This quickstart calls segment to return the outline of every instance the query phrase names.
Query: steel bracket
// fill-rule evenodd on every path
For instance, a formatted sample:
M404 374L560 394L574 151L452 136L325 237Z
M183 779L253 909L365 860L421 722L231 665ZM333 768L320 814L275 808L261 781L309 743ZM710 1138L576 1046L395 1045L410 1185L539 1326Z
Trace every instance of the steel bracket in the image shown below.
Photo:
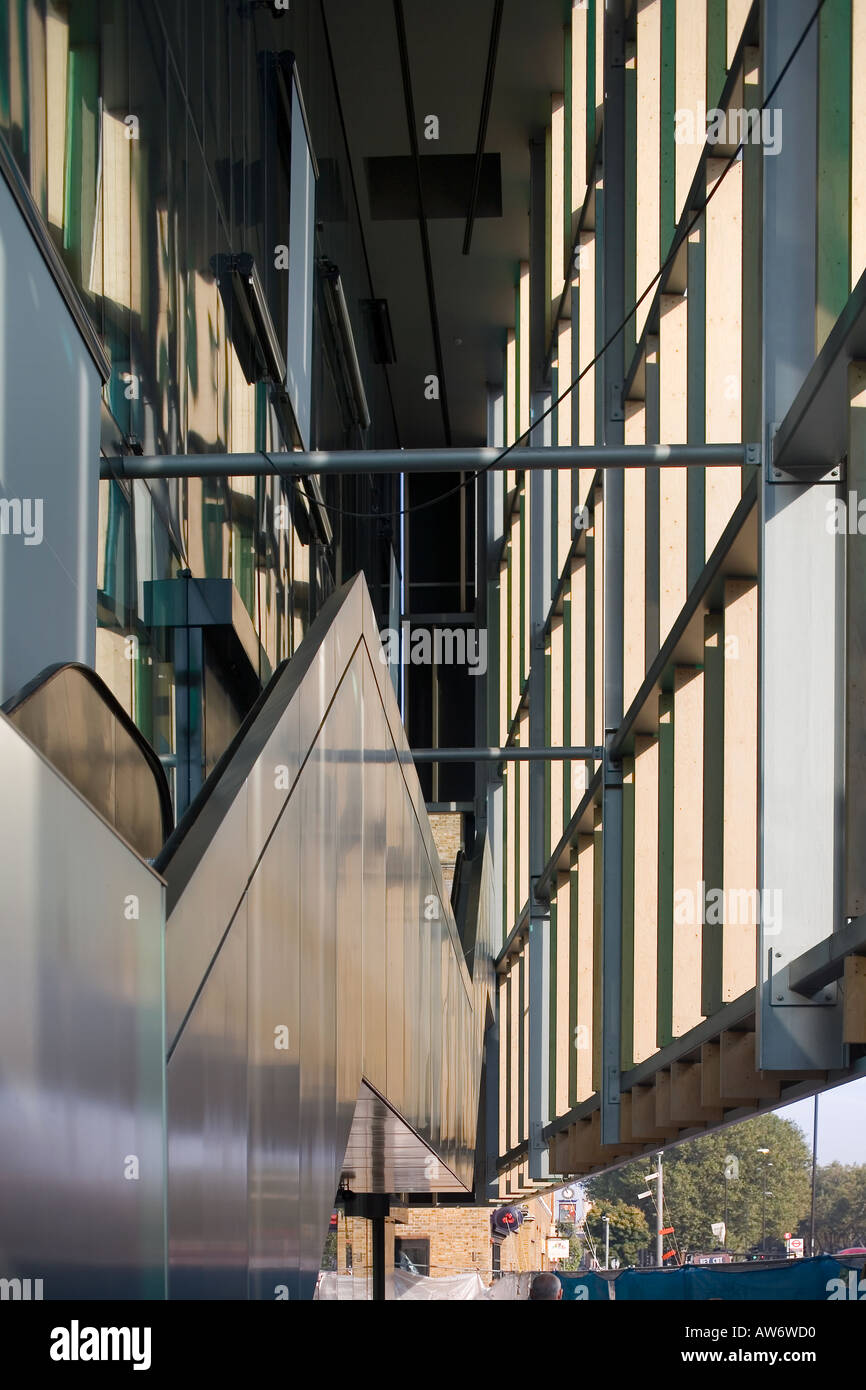
M621 422L625 420L625 414L623 400L623 385L620 383L611 383L609 387L609 420L614 421Z
M839 1003L839 989L837 980L831 981L816 991L815 995L807 996L792 989L789 984L789 962L778 966L775 962L776 953L770 950L767 987L769 1000L773 1007L833 1008Z

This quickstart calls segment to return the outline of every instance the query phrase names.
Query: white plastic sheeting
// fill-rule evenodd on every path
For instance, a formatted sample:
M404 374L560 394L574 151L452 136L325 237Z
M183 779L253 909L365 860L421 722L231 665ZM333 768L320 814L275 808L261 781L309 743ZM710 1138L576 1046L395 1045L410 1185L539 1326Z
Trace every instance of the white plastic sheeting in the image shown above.
M402 1270L394 1270L394 1297L400 1301L489 1300L489 1291L477 1271L436 1278L409 1274Z
M392 1278L392 1296L395 1301L445 1301L490 1300L491 1293L476 1270L440 1278L413 1275L395 1268ZM372 1282L370 1278L332 1272L320 1273L315 1298L320 1301L342 1301L369 1300L372 1296Z

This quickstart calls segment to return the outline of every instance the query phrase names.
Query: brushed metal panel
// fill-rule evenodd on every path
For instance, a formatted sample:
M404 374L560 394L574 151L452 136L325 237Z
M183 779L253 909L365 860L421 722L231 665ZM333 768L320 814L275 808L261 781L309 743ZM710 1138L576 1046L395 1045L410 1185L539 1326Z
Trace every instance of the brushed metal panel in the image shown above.
M248 1186L250 1241L249 1297L273 1300L284 1284L291 1300L299 1296L297 1273L300 1265L299 1194L300 1158L299 1154L300 962L299 937L301 857L300 803L292 801L279 821L251 884L248 898L249 982L249 1131Z
M404 913L403 843L406 793L399 767L395 759L388 763L387 781L386 904L387 955L386 970L387 992L387 1095L393 1105L402 1112L404 1105L404 1054L403 1045L404 983L403 965L405 928Z
M364 964L362 981L364 1030L363 1037L363 1070L373 1086L383 1093L387 1088L386 1053L387 982L386 977L386 858L387 826L386 822L387 772L384 756L390 738L381 705L378 685L368 660L362 659L362 676L364 708L363 823L363 870L362 893L363 952Z
M355 1191L463 1190L471 1185L482 1026L412 762L398 761L396 748L406 747L392 688L382 683L361 640L369 626L369 599L360 577L334 598L328 624L314 629L241 740L227 773L227 786L204 805L198 843L205 845L197 867L185 850L166 865L180 892L169 922L169 984L174 1021L185 993L196 999L170 1061L172 1089L170 1164L186 1152L175 1137L223 1131L233 1152L241 1094L249 1107L243 1163L233 1161L219 1198L204 1207L191 1170L171 1186L172 1289L240 1289L239 1261L249 1296L273 1299L284 1284L291 1298L311 1298L341 1173ZM244 1073L226 1093L215 1082L211 1107L196 1091L215 1058L225 1055ZM240 1011L228 977L243 981L250 1012L241 1058L234 1028ZM220 1255L207 1277L199 1259L211 1239ZM289 1044L279 1057L273 1047L274 1028L286 1025ZM241 1176L247 1249L240 1243ZM242 906L229 927L239 884ZM191 962L207 975L200 989Z
M165 1297L164 1197L164 1096L162 1003L163 883L9 723L0 715L0 761L4 776L0 823L3 898L0 937L0 1277L42 1279L44 1299L148 1299Z
M357 754L363 748L364 726L363 687L363 653L355 649L332 712L340 716L336 770L336 848L333 866L336 877L337 1134L348 1135L358 1094L358 1080L363 1064L364 897L359 888L363 883L363 826L364 812L363 789L364 765ZM359 600L357 621L360 626L360 604Z
M247 926L245 903L241 908L204 983L169 1062L167 1072L168 1155L169 1296L173 1299L243 1299L247 1298Z
M336 1022L335 999L336 961L336 887L334 869L336 842L336 809L333 796L333 768L328 759L329 746L326 724L313 747L298 781L302 843L300 890L300 974L302 982L300 1021L300 1115L299 1119L301 1240L300 1297L311 1298L327 1228L326 1217L334 1202L340 1158L335 1155L336 1109Z

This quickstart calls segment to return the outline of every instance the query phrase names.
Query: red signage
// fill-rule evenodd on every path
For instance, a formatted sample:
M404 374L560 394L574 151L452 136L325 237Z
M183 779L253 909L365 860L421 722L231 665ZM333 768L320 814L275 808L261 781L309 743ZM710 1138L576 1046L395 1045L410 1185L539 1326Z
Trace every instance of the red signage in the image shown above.
M662 1228L660 1234L664 1236L669 1235L674 1233L674 1228L672 1227Z

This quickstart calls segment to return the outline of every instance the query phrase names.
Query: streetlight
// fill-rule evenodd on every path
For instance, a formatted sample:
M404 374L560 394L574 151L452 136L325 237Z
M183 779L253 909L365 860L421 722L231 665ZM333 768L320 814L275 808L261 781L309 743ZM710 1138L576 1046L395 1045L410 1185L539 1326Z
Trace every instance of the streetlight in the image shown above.
M766 1168L774 1165L767 1163L765 1156L761 1167L762 1186L762 1226L761 1249L762 1253L765 1253L766 1245L766 1198L767 1194L766 1183ZM759 1148L755 1151L764 1156L770 1154L770 1148Z

